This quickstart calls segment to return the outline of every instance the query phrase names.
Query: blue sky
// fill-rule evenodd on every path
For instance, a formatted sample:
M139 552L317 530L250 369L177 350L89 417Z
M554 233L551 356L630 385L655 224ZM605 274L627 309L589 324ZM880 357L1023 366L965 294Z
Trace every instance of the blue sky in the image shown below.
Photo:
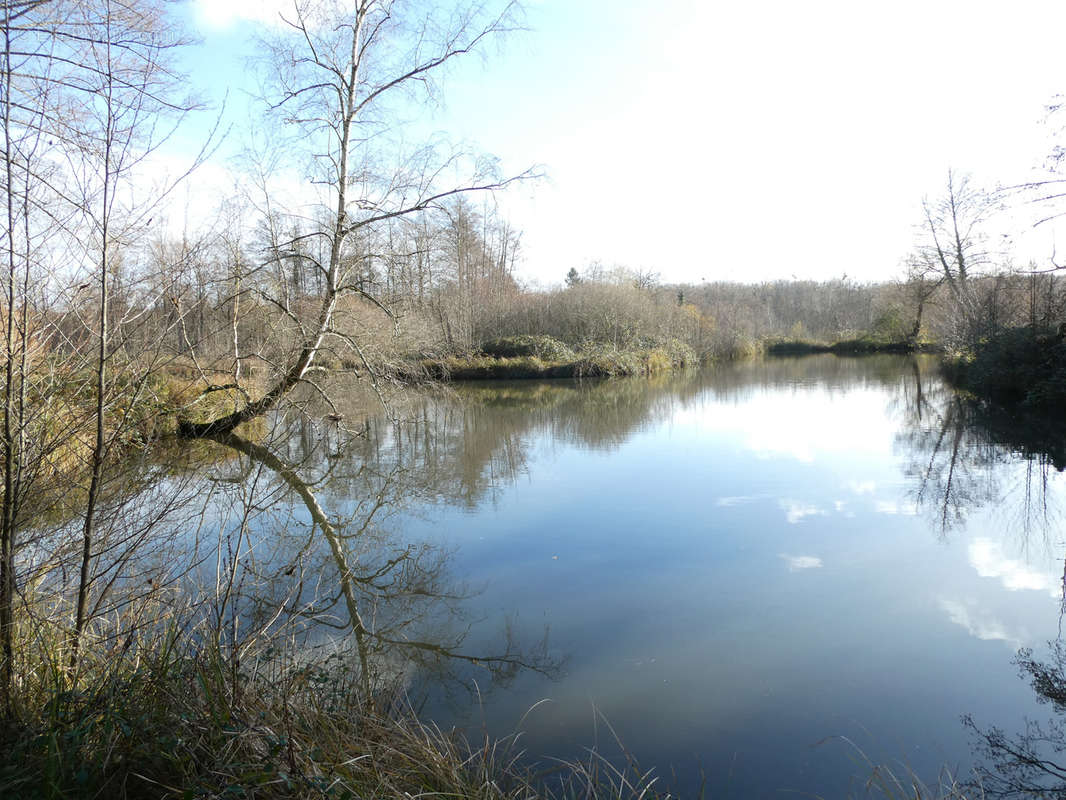
M542 164L549 178L499 199L524 234L523 278L549 285L592 259L660 272L665 281L748 280L791 277L879 279L893 277L913 243L923 195L937 195L951 166L989 184L1023 182L1050 148L1049 128L1040 124L1044 105L1066 89L1066 66L1061 59L1061 32L1066 29L1066 4L1059 2L972 2L900 0L890 4L817 1L722 2L595 0L540 0L526 5L527 30L452 71L446 84L445 106L428 111L420 125L472 142L499 157L508 172ZM224 182L225 154L238 148L250 119L242 92L252 88L241 60L252 51L250 35L268 14L272 0L196 0L186 10L204 41L191 56L193 82L217 99L228 88L230 137L202 184ZM1024 257L1048 253L1051 232L1027 233L1023 210L999 225L1021 235Z

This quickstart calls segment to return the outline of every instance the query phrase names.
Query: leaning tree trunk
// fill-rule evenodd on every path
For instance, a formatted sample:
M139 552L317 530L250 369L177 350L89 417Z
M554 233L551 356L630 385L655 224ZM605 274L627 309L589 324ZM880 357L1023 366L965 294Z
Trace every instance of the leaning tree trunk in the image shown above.
M248 403L243 407L232 413L207 422L179 421L178 430L180 436L187 438L197 438L223 436L232 432L239 425L271 411L289 391L303 379L321 345L330 326L337 297L336 291L330 291L324 299L315 333L305 341L298 355L290 367L260 399Z

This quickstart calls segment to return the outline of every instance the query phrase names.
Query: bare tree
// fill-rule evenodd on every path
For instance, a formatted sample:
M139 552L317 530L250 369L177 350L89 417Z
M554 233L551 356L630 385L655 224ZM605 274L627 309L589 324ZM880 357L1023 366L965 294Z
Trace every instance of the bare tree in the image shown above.
M81 637L91 613L92 562L100 550L94 539L105 464L113 443L127 432L130 414L152 371L143 358L136 375L128 368L141 355L130 353L132 320L145 317L145 308L135 304L126 260L174 182L146 189L141 166L196 104L179 92L182 77L174 71L172 53L184 43L161 0L14 0L3 4L2 122L4 131L3 182L6 193L4 298L6 365L4 375L4 509L0 541L0 683L9 686L11 631L20 501L28 491L27 478L49 472L27 456L30 450L47 465L49 429L61 425L75 455L85 457L86 480L80 573L70 638L70 665L75 666ZM93 405L65 418L56 419L55 396L64 390L79 392ZM135 198L134 186L150 196Z
M75 211L58 188L62 170L57 157L68 143L55 129L64 116L63 96L71 89L71 74L78 61L64 55L59 33L69 18L70 4L43 0L11 0L0 4L3 21L2 64L0 68L0 115L2 122L4 221L0 235L3 250L2 305L4 336L2 463L4 485L0 531L0 690L8 706L15 653L12 646L19 527L24 503L32 486L48 472L49 452L71 432L72 421L41 423L42 398L50 397L69 365L62 356L51 356L47 370L35 367L54 342L57 331L47 322L41 297L55 284L46 265L53 257L63 254L63 238L70 229Z
M333 318L342 297L354 296L388 311L366 282L386 240L381 229L391 221L416 215L461 194L498 189L531 173L508 179L498 176L495 161L428 144L405 152L390 132L389 118L403 100L437 91L438 77L451 62L474 52L515 27L516 3L508 2L496 14L486 15L482 3L472 3L443 17L438 10L423 12L417 4L394 0L296 0L292 12L283 16L284 34L265 44L272 92L270 112L299 137L293 148L303 150L312 179L327 195L307 232L278 241L267 253L269 263L291 257L296 251L312 268L322 288L313 308L295 308L276 296L263 296L297 331L297 346L275 363L266 389L255 398L244 384L234 387L246 399L236 411L204 423L182 422L180 431L187 436L218 435L274 408L295 385L307 381L322 347L342 345L352 350L373 382L377 377L356 336L336 329ZM322 247L303 247L309 241L320 242Z
M16 521L18 513L24 444L24 384L17 368L26 364L19 356L27 351L27 298L19 289L19 262L29 266L31 245L28 225L20 225L28 216L31 185L30 171L31 155L40 145L43 125L41 118L43 103L27 102L28 86L40 87L43 76L30 67L30 76L16 89L14 85L16 75L26 75L26 61L33 62L32 47L22 52L26 19L44 2L3 2L3 49L2 78L2 111L5 206L3 283L4 321L3 427L2 436L4 485L0 523L0 687L6 712L10 710L10 692L14 657L13 646L15 581ZM18 307L23 307L22 326L18 324ZM22 281L24 287L28 282L28 273ZM19 192L18 177L22 179Z
M949 169L944 194L934 201L924 200L921 240L912 263L911 278L946 284L954 307L954 316L959 327L958 335L968 340L973 336L978 322L980 301L975 282L995 263L995 253L990 247L986 227L997 207L995 197L974 185L969 175L958 175Z
M71 20L72 36L78 35L81 69L74 73L76 94L69 99L76 112L64 134L80 148L69 156L81 189L81 210L90 239L85 257L96 261L97 302L96 351L94 362L94 430L83 531L82 554L70 658L71 668L77 665L79 643L88 618L96 509L107 453L121 425L108 425L107 417L113 400L107 372L114 352L110 302L120 250L140 233L149 212L143 205L133 209L123 206L118 194L136 179L135 170L160 144L154 131L171 113L180 117L195 107L191 100L176 97L180 78L173 70L171 52L182 45L159 3L146 1L102 0L98 3L80 5ZM136 394L149 373L144 372L123 392Z
M907 339L913 344L917 343L921 333L926 306L931 302L947 278L920 254L911 257L906 264L907 273L906 278L901 287L902 294L913 307L913 319Z

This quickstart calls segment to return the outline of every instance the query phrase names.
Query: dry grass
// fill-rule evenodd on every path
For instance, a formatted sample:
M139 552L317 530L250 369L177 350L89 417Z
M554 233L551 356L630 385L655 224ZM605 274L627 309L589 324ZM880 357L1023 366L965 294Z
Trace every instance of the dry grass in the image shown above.
M553 378L613 377L662 374L670 371L698 365L698 358L691 348L675 339L656 347L646 348L620 348L609 344L586 342L574 357L568 360L552 360L534 355L499 357L477 355L422 362L426 372L436 378L458 380Z
M560 762L538 772L520 747L521 734L472 742L461 735L420 721L396 686L379 686L367 697L350 655L339 649L316 657L275 639L241 655L239 665L208 630L191 630L172 617L164 627L144 628L139 636L109 635L101 627L76 676L68 674L66 638L58 619L20 627L20 675L12 714L0 722L0 798L104 798L406 798L450 797L498 800L565 797L642 798L655 796L656 781L627 758L622 768L595 752L581 762ZM147 613L166 614L167 604L159 604Z

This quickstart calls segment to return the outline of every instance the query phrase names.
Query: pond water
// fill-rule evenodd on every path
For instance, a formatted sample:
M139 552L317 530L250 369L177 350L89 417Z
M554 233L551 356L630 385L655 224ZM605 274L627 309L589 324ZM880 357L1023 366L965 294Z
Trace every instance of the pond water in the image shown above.
M744 363L652 380L560 381L459 386L453 395L409 399L394 419L370 415L351 439L334 425L294 425L271 444L274 499L256 503L282 515L256 530L275 534L259 562L313 576L296 594L343 605L326 557L316 567L306 529L317 513L329 519L333 537L320 550L366 578L356 599L380 664L388 664L428 719L464 728L473 738L524 731L519 744L529 757L579 758L592 748L617 761L623 750L685 797L704 785L709 797L841 796L861 790L871 761L893 764L933 783L944 766L966 775L978 757L964 714L980 729L1021 730L1025 718L1049 715L1013 661L1023 646L1041 653L1059 635L1063 605L1063 478L1053 454L1012 433L1012 421L990 421L944 386L929 358L820 356ZM247 452L214 479L219 492L250 492Z

